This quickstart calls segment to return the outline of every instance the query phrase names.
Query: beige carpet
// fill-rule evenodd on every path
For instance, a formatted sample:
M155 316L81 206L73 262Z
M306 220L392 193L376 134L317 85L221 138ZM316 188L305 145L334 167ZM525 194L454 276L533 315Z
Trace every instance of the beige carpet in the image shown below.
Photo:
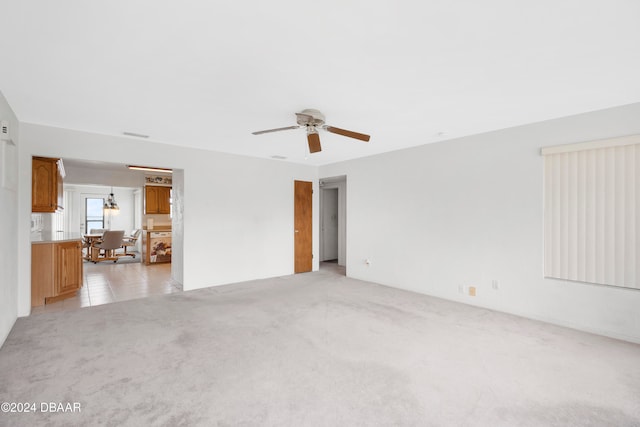
M27 426L105 425L230 426L636 426L640 425L640 345L628 343L346 278L328 270L318 272L128 301L67 312L42 314L19 319L0 352L0 402L35 402L39 411L41 402L79 403L82 412L0 413L0 425Z

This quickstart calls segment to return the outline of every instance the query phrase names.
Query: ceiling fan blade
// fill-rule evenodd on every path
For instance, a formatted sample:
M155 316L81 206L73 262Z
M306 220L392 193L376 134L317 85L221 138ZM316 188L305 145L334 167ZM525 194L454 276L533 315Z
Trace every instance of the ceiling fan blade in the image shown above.
M308 133L308 135L307 135L310 154L311 153L321 152L321 147L319 135L318 133Z
M344 136L360 140L367 142L370 140L370 135L355 132L331 126L324 126L324 129L332 133L338 134Z
M290 127L285 127L272 129L264 130L260 131L252 132L253 135L259 135L261 134L275 132L287 130L296 129L300 128L300 126L288 126Z

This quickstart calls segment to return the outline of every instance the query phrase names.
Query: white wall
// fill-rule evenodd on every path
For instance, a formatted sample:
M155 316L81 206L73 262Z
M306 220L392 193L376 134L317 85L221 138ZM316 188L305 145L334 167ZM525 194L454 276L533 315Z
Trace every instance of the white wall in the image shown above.
M540 154L540 147L640 133L640 103L627 106L458 139L321 167L318 176L347 175L348 204L347 217L347 269L349 276L449 299L486 307L633 341L640 343L640 291L543 278L543 160ZM459 286L477 286L478 296L472 297L459 293ZM499 290L492 290L492 280L498 280ZM365 258L372 260L369 267L364 262Z
M179 187L176 203L180 205L183 230L176 230L174 217L174 258L182 251L184 266L176 266L182 272L184 289L188 290L240 281L291 274L293 270L293 184L296 179L314 182L314 253L318 254L318 226L317 171L315 167L179 147L145 141L94 134L27 123L21 123L21 142L25 147L20 153L19 229L18 234L19 272L18 316L28 315L30 311L30 246L29 242L31 183L31 155L64 157L118 163L145 164L183 170L183 182L178 182L174 173L174 188ZM318 268L318 255L314 260L314 271ZM110 147L100 153L95 147ZM182 238L183 242L175 242L176 238Z
M66 159L72 158L68 156L63 160L66 174L64 181L65 185L77 184L80 185L94 185L112 187L141 188L145 185L144 173L140 171L136 171L127 169L125 164L121 162L121 170L117 171L104 169L97 167L92 167L91 163L79 164L78 161L87 160L79 158L73 157L74 163Z
M174 170L173 176L172 195L173 215L172 222L172 258L184 259L184 226L176 226L176 224L184 224L184 170ZM172 263L172 278L179 283L184 283L184 263L180 263L176 264ZM137 241L141 244L141 238ZM140 201L142 200L141 193L140 195Z
M1 92L0 93L0 120L9 122L10 132L9 136L15 146L10 149L0 153L0 279L0 347L8 335L17 317L18 279L18 253L16 249L18 240L17 223L18 189L17 185L3 185L3 174L6 182L18 183L17 170L5 166L17 163L17 158L20 148L19 124L15 115ZM4 149L4 142L0 142L0 150ZM29 216L26 221L31 221Z

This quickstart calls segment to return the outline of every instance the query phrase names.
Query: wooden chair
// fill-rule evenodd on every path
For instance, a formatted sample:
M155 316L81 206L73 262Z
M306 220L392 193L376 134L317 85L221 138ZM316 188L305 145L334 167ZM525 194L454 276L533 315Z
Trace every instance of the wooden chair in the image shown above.
M113 260L115 263L118 258L115 254L115 250L121 248L124 235L124 230L109 230L105 231L101 242L93 245L91 248L92 252L91 259L94 264L101 261Z
M124 253L122 254L117 254L120 256L130 256L134 258L135 258L135 254L133 253L128 253L127 250L128 247L134 247L142 231L141 229L138 229L134 231L128 236L123 237L122 246L123 250L124 248Z

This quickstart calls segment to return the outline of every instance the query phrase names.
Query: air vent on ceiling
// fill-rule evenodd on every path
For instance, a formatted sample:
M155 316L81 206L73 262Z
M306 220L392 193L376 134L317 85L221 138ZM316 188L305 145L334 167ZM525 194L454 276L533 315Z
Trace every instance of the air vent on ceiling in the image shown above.
M138 133L130 132L123 132L123 135L140 138L149 138L149 135L142 134Z
M8 121L1 121L0 124L0 139L3 140L9 140L9 125Z

